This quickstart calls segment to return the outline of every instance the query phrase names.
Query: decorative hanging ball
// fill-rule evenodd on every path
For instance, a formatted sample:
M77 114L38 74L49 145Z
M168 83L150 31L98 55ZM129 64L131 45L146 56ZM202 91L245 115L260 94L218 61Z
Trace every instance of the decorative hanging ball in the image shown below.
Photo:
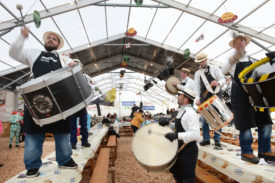
M189 50L188 48L184 50L184 54L183 55L185 59L188 59L190 55L190 48Z
M33 14L33 18L36 28L39 28L41 24L41 18L40 13L36 10L34 10Z
M134 0L137 6L141 6L143 4L143 0Z
M126 54L124 55L123 56L123 61L128 62L130 61L131 56L127 54Z
M218 22L224 24L234 22L238 17L239 16L232 14L234 13L228 12L224 13L218 20Z
M129 28L127 32L126 31L126 35L131 37L136 35L137 33L137 31L133 28Z

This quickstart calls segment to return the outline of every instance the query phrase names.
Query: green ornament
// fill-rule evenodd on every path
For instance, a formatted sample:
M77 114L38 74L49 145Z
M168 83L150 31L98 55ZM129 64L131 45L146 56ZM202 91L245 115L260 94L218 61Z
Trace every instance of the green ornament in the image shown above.
M40 13L36 10L34 10L33 14L33 18L36 28L39 28L41 24L41 20Z
M188 59L190 55L190 48L189 50L188 48L184 50L184 54L183 55L185 59Z
M123 61L125 62L129 62L129 61L131 57L130 55L126 54L123 56Z
M141 6L143 4L143 0L134 0L137 6Z

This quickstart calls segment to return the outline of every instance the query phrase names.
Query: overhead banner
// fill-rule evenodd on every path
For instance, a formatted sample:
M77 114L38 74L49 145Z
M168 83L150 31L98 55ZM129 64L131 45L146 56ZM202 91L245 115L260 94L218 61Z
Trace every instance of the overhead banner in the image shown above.
M122 106L133 106L135 103L135 101L122 101Z
M145 110L155 110L155 106L143 106L142 109Z

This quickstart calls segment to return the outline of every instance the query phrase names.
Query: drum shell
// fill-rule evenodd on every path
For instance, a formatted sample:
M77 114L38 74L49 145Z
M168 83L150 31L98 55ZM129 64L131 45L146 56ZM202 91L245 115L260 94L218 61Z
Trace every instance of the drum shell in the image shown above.
M91 101L94 95L89 85L83 75L80 66L72 69L68 67L57 70L52 73L49 73L20 86L19 91L23 94L21 94L35 122L39 125L43 125L48 124L64 119L85 107L87 102L88 103ZM49 111L40 112L38 107L36 107L35 100L41 96L46 96L52 104L52 109Z
M176 141L171 142L163 136L167 133L174 132L168 127L163 127L156 123L151 123L140 128L135 134L132 141L132 151L134 155L137 160L142 166L144 168L148 171L155 172L159 172L164 171L170 169L177 159L178 142ZM158 133L155 135L153 131L152 134L147 133L149 129ZM167 158L165 159L161 157ZM143 154L144 156L140 155Z
M275 81L274 76L273 78L267 79L263 81L259 82L249 83L242 83L243 86L248 93L250 97L250 101L252 105L258 108L274 108L275 106L275 97L274 93L275 89ZM268 106L264 101L265 99L268 103Z
M222 102L220 98L217 96L215 95L211 97L198 107L198 109L197 109L200 113L206 120L206 121L215 131L219 130L223 127L230 123L233 119L233 114L224 102Z

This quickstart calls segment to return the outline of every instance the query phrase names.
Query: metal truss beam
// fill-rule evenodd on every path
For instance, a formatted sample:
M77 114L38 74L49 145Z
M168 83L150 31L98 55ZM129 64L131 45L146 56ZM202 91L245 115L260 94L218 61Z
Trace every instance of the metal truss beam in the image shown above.
M171 7L190 14L207 20L226 27L236 31L244 33L251 36L259 39L266 42L273 44L275 44L275 38L274 38L262 33L260 33L254 30L244 26L240 25L241 24L236 25L232 25L220 24L218 21L219 17L211 14L207 12L188 6L190 7L188 7L184 4L176 1L170 0L153 0L157 2Z
M103 0L78 0L77 3L70 3L60 6L52 8L47 11L46 10L42 11L39 12L42 19L57 15L67 12L93 5L105 1ZM19 20L13 19L11 20L0 24L0 31L12 28L18 26L19 26L18 21ZM33 15L31 14L27 15L26 15L24 19L26 25L27 24L33 22Z

